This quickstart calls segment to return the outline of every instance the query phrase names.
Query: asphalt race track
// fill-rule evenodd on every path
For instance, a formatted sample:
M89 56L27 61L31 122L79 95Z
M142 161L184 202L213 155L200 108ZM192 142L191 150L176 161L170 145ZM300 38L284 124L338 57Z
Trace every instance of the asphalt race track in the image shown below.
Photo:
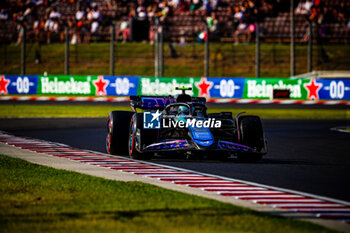
M269 141L269 152L262 161L254 164L240 163L236 160L223 161L212 159L192 159L161 157L154 158L152 162L174 166L222 176L256 182L263 184L276 186L344 200L350 202L350 134L332 131L329 128L345 125L349 122L338 120L264 120L263 123L266 135ZM74 147L96 151L105 152L104 144L106 129L106 119L102 118L76 119L71 118L61 119L46 119L0 119L0 129L17 135L30 137L63 143Z

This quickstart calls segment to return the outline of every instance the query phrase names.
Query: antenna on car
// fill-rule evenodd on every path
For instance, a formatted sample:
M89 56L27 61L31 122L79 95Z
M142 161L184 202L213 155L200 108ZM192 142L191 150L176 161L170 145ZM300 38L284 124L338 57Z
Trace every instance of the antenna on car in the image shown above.
M175 90L181 90L182 92L182 94L186 94L185 91L188 90L192 90L192 87L186 87L182 86L184 87L175 87Z

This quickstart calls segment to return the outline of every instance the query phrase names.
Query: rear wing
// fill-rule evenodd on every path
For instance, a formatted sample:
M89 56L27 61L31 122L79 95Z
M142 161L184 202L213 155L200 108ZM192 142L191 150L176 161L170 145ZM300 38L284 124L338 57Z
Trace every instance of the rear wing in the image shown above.
M168 104L176 103L176 99L172 96L162 96L158 97L152 96L130 96L130 104L131 108L135 111L136 108L143 109L157 109L161 110L165 108ZM207 100L203 97L192 97L192 102L205 104Z

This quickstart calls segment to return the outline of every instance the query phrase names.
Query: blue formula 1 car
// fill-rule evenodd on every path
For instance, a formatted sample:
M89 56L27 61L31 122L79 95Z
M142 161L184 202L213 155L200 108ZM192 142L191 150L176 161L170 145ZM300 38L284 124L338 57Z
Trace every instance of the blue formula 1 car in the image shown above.
M234 118L231 112L207 113L206 99L199 97L192 97L184 92L192 89L181 87L176 90L182 90L182 94L175 96L158 97L144 96L130 96L130 104L133 111L113 111L109 114L107 126L106 149L108 153L119 155L128 155L133 158L138 159L150 159L155 153L159 154L166 153L180 153L188 156L204 154L220 158L236 155L240 161L252 162L260 160L263 155L267 153L267 146L260 118L257 116L237 114Z

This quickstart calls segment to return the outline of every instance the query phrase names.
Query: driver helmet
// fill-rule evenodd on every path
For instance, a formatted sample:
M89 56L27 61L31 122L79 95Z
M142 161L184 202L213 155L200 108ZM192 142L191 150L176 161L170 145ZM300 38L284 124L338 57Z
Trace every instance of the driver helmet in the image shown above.
M189 108L185 106L179 106L177 112L179 115L188 115L189 113Z

